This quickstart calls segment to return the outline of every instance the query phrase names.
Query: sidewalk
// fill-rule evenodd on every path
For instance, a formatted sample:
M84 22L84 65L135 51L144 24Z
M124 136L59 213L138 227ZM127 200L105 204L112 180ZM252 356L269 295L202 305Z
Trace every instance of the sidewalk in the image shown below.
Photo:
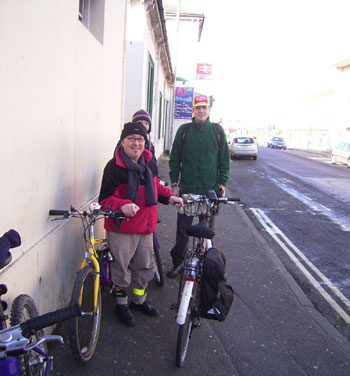
M331 159L331 151L325 151L317 150L305 149L291 148L287 148L288 151L296 151L310 154L314 154L326 157L327 158Z
M152 281L149 286L149 300L159 309L160 315L156 318L146 317L140 313L135 313L136 325L132 328L126 328L117 321L113 313L113 299L104 295L102 321L99 342L96 353L90 362L84 367L75 363L70 353L66 331L68 325L62 325L57 332L64 334L65 344L61 346L53 345L54 375L123 375L162 376L166 375L187 376L219 375L228 376L236 375L245 376L303 376L307 375L328 376L348 376L350 367L350 345L315 309L252 224L241 207L236 205L222 205L216 224L215 246L226 254L228 282L233 286L236 297L227 320L222 323L202 319L200 330L194 330L184 367L180 369L175 368L175 354L177 330L174 312L169 308L177 299L178 280L166 278L164 287L160 288ZM164 269L166 271L171 263L169 252L175 240L176 216L174 207L159 205L160 223L157 229L157 235L160 242ZM167 159L159 159L159 175L169 183ZM228 196L234 196L233 186L228 185Z

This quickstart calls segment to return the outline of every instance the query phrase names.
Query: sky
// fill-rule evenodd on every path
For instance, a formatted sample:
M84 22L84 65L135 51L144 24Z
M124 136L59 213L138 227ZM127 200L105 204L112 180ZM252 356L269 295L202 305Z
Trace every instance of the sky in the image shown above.
M236 119L245 118L259 119L273 117L293 110L303 98L316 92L331 87L334 79L342 73L335 69L335 64L350 57L350 0L344 0L215 0L181 0L181 7L188 3L195 8L204 9L205 17L203 32L198 53L198 60L202 63L213 63L213 77L210 87L215 93L216 103L224 117L228 116Z

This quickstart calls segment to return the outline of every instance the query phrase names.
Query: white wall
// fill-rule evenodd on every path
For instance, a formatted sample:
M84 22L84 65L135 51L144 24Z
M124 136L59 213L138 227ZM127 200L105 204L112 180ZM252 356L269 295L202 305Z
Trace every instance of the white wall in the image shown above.
M98 194L104 165L112 155L115 143L119 136L123 117L124 32L125 24L126 1L105 0L104 41L102 45L78 20L79 0L46 1L13 0L0 2L0 120L2 135L0 139L1 160L0 164L2 208L3 212L0 229L0 234L13 227L22 235L22 246L12 251L14 260L1 274L1 283L8 283L9 291L6 297L9 303L18 293L27 293L33 296L41 313L68 304L75 274L83 255L82 228L80 221L51 222L47 212L51 208L68 208L72 204L78 208L83 207Z

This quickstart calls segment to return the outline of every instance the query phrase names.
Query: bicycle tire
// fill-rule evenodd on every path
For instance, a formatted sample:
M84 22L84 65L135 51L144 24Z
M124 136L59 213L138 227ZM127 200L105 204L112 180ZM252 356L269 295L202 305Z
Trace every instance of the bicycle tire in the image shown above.
M194 319L195 319L193 315L195 307L195 300L196 302L195 296L197 289L197 283L194 284L192 291L192 295L189 301L189 303L187 308L187 312L184 324L178 326L178 330L176 350L176 367L181 368L184 364L188 349L189 342L191 337L194 326Z
M101 291L99 286L96 314L93 314L93 302L94 282L97 274L89 264L79 271L72 294L71 304L80 304L80 307L83 314L82 316L74 318L70 321L69 330L70 347L73 355L76 360L81 363L87 363L92 357L94 355L98 340L100 328L101 316ZM81 292L82 294L82 299L81 304L79 303Z
M15 326L31 318L39 316L39 313L33 300L31 297L25 294L21 294L15 298L12 304L11 311L10 325ZM29 363L42 357L35 351L32 350L24 354L17 356L20 372L20 376L43 376L48 366L47 362L39 362L35 365L29 366ZM35 342L39 339L44 335L44 330L38 330L30 337L30 341ZM38 346L43 352L47 353L47 347L45 343Z
M158 286L161 287L164 285L164 276L161 258L160 255L160 251L157 239L155 239L155 233L153 236L153 252L155 267L155 279Z

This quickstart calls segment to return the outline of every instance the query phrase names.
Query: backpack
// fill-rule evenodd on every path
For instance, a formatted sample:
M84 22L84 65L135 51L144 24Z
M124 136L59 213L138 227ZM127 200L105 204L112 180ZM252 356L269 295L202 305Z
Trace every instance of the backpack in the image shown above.
M215 134L217 140L218 148L218 165L220 160L221 154L221 149L220 145L221 139L221 132L219 126L220 125L216 123L212 123L212 128ZM181 148L180 150L181 162L183 161L184 151L184 144L186 136L192 123L187 123L184 127L181 137Z
M226 260L224 254L216 248L210 248L207 252L203 264L203 268L200 292L200 316L204 318L217 320L221 322L225 320L228 314L234 298L234 293L232 287L226 283L225 273L226 271Z

